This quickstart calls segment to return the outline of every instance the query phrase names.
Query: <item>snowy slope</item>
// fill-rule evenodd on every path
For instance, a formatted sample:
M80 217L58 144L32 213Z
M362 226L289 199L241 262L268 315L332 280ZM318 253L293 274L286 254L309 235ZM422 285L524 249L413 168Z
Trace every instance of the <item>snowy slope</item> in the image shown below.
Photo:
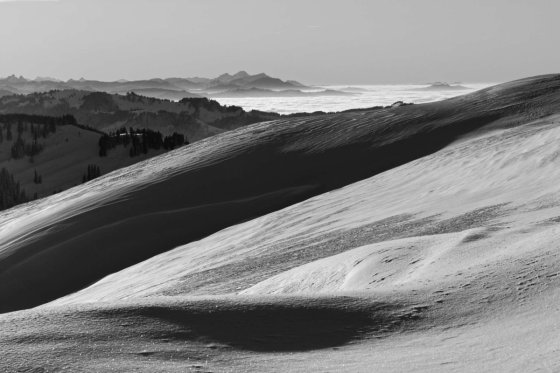
M560 150L560 77L550 76L521 80L442 102L380 111L264 123L228 133L115 172L100 179L36 203L9 210L1 216L0 293L4 309L33 305L61 295L70 294L43 306L0 316L0 347L8 359L0 365L7 368L82 371L330 371L555 371L560 369L559 309L560 255L557 245L560 234ZM70 295L87 280L115 270L118 261L124 267L136 263ZM148 256L163 252L140 263L139 251ZM267 212L271 213L248 221L242 220Z

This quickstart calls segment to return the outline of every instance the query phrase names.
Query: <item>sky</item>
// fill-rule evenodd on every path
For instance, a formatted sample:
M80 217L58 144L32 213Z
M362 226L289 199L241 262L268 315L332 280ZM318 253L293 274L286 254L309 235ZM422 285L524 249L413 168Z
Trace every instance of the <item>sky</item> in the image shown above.
M226 72L234 73L240 70L256 73L264 72L285 79L293 79L312 84L378 84L423 83L436 81L459 82L500 82L533 75L560 72L560 0L221 0L0 0L0 77L14 74L28 77L47 76L65 79L81 77L104 80L202 76L213 77Z

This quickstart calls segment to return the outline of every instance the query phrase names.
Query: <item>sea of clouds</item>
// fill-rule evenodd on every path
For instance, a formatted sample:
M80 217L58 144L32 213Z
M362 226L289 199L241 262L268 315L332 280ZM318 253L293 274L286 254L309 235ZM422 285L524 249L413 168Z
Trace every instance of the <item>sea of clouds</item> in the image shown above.
M316 111L335 112L350 109L389 105L397 101L401 101L413 103L422 103L440 100L469 93L492 85L495 83L482 83L470 84L466 83L461 85L469 89L459 90L418 90L427 86L411 85L384 85L324 86L325 89L351 91L360 90L355 95L349 96L295 97L219 98L215 99L222 104L239 106L247 110L253 109L287 114L297 112L312 112Z

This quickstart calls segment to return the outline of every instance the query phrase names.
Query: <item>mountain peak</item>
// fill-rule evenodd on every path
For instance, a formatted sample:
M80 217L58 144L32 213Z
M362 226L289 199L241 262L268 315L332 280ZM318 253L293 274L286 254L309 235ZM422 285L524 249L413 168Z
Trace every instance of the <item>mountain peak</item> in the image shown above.
M13 74L5 78L4 79L4 80L10 83L23 83L28 81L27 79L20 75L18 78L15 74Z
M62 82L62 80L56 78L45 76L38 76L32 81L41 82Z
M251 75L246 72L247 71L241 70L243 71L240 71L233 75L233 78L245 78L250 76Z
M252 76L254 78L266 78L270 77L270 76L263 72L264 73L259 73Z

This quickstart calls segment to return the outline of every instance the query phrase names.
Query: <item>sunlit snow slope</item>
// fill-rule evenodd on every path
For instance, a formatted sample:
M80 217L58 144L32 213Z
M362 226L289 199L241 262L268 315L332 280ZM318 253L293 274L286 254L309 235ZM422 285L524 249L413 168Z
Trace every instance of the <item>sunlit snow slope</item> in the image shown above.
M264 123L231 132L122 170L37 203L10 210L2 214L0 294L3 311L30 306L65 295L45 306L0 316L0 347L8 359L4 366L21 369L68 369L72 371L304 371L556 371L560 369L560 250L560 75L520 80L441 102L382 110ZM109 273L128 266L75 293L69 293ZM248 222L242 220L277 210Z

